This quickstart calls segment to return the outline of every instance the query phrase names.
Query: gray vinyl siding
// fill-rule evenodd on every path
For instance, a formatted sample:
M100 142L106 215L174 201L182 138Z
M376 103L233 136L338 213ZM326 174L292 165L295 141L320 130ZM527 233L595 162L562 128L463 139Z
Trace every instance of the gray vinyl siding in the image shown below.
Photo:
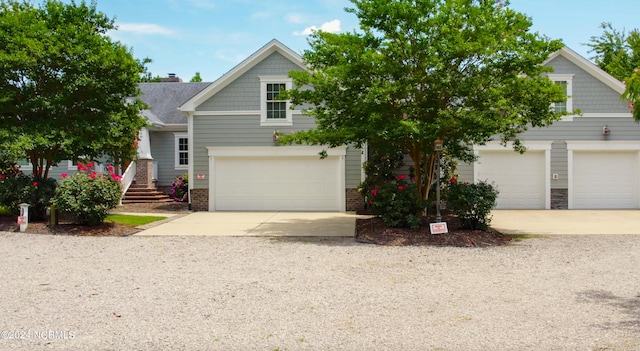
M255 113L250 115L216 116L197 115L193 119L193 132L194 174L206 174L206 180L193 181L194 188L208 188L208 181L210 177L208 173L209 161L207 147L226 146L262 146L285 147L287 146L274 146L273 135L274 131L278 130L285 133L307 130L316 126L313 118L305 116L294 114L293 119L293 125L286 127L260 126L260 115ZM347 188L356 188L360 182L360 149L348 148L345 162L346 166L345 182Z
M240 77L229 84L220 91L197 107L196 111L241 111L260 110L260 85L259 76L288 76L289 72L293 70L300 70L300 67L290 61L279 53L275 52L253 67Z
M361 162L362 150L352 147L348 147L346 156L345 161L345 184L346 188L357 188L361 182L362 172Z
M604 141L607 140L611 141L622 140L640 140L640 125L630 117L595 118L583 117L575 117L573 121L560 121L547 128L535 128L524 133L520 136L526 146L526 140L536 140L553 141L551 153L551 174L556 173L560 176L558 180L551 180L551 189L566 189L568 186L568 165L566 140ZM602 129L606 124L610 128L611 134L607 137L602 136Z
M546 65L555 67L553 74L574 74L572 82L573 87L572 90L573 109L578 109L583 113L629 113L626 102L622 100L619 94L608 86L590 74L574 64L562 56L558 56Z
M532 129L518 136L526 147L528 141L552 141L552 146L550 154L550 178L554 173L558 174L558 180L551 179L551 189L568 189L568 166L567 141L619 141L640 140L640 125L630 117L614 117L604 118L574 117L574 121L559 121L548 127ZM461 180L473 182L474 165L461 163L457 170ZM602 128L606 125L610 128L611 134L607 137L602 136ZM512 150L506 146L504 150Z
M177 176L188 172L188 169L175 169L175 133L184 133L186 136L186 130L183 132L172 132L150 131L149 136L151 149L152 151L153 162L157 164L158 170L154 177L158 181L157 186L170 186Z
M455 172L458 176L458 180L462 182L468 182L470 183L474 182L474 168L473 164L466 163L460 162Z
M559 175L557 180L551 179L551 189L568 189L568 168L567 141L577 140L588 141L603 141L640 140L640 125L630 117L585 117L575 116L572 121L558 121L548 127L532 129L518 136L526 145L526 141L552 141L550 168L550 178L554 173ZM572 89L573 109L579 109L582 114L598 113L603 114L616 114L625 113L631 115L626 103L616 91L562 56L558 56L547 64L554 67L554 74L573 74ZM458 172L465 181L473 180L473 164L460 164ZM609 137L602 136L602 129L606 124L612 130Z

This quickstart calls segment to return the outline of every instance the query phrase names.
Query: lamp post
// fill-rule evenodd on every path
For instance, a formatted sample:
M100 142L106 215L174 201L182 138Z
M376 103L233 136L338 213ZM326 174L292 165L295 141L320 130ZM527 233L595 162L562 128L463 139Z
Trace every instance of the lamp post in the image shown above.
M437 185L436 192L436 221L437 223L441 222L441 210L440 195L440 191L441 165L440 158L443 144L442 140L438 137L435 142L434 147L436 154L437 159L436 162L436 187Z

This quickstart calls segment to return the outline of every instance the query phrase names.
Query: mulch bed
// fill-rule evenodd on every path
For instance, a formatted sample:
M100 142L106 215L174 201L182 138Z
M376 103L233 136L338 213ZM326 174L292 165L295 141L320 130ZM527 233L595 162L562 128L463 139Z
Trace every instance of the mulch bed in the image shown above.
M56 226L49 226L47 222L29 222L26 229L25 233L34 234L68 235L79 236L125 236L132 235L140 230L135 227L106 222L96 226L85 226L76 224L69 222L61 222ZM16 216L0 216L0 231L13 232L19 232L19 226L17 223Z
M479 247L505 245L511 242L513 238L490 229L486 231L462 229L456 217L445 212L442 219L447 222L449 234L431 234L428 223L434 221L433 217L425 219L424 225L419 229L415 230L407 228L387 228L381 220L364 211L360 211L356 220L356 229L355 240L362 243L392 246L427 245L435 246ZM40 234L84 236L129 236L141 230L139 228L113 223L103 223L97 226L84 226L62 221L56 227L51 227L45 222L30 222L25 233ZM157 203L155 204L129 204L117 207L116 212L182 213L188 213L187 203ZM0 216L0 231L19 232L16 216Z
M435 217L430 217L425 219L422 227L418 229L402 228L389 228L385 226L381 219L370 215L365 211L361 211L356 221L356 232L355 239L359 242L390 246L428 245L433 246L476 247L496 246L509 244L513 238L491 229L485 230L477 230L463 229L456 217L447 213L443 213L442 220L447 222L448 234L430 234L429 222L435 222Z
M129 236L141 230L135 227L108 222L95 226L85 226L62 220L55 226L49 226L47 222L42 222L38 221L29 223L25 233L36 234L66 235L83 236ZM125 204L117 207L113 212L160 213L188 213L187 203L170 203ZM15 232L19 232L19 228L16 216L0 216L0 231Z

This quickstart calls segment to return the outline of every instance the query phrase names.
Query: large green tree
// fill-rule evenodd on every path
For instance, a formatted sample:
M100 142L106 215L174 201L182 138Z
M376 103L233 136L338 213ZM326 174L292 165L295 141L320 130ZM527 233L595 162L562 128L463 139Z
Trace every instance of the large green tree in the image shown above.
M640 122L640 109L633 107L640 104L640 32L638 29L634 29L628 33L614 29L610 23L602 23L601 26L603 32L599 37L593 36L588 44L594 54L592 58L598 66L619 80L624 81L626 85L626 90L623 97L630 101L629 107L632 109L634 118Z
M336 34L319 31L309 36L310 49L302 54L309 71L291 73L295 88L287 93L294 105L307 106L306 112L316 118L317 125L315 129L284 137L284 142L312 143L333 146L349 143L360 145L366 143L378 149L400 150L412 159L421 197L426 199L434 177L434 141L441 138L449 155L464 160L473 159L472 144L483 144L497 135L504 142L512 140L529 127L547 126L562 116L550 109L552 103L566 99L561 89L542 74L550 70L542 65L551 53L562 48L562 43L530 31L531 19L509 8L509 3L490 0L350 0L356 6L347 10L359 18L360 32Z
M129 49L122 44L111 40L106 31L115 29L114 21L96 9L96 2L66 3L56 0L48 0L38 6L28 1L0 0L0 116L0 148L9 149L31 161L34 175L46 178L50 168L63 160L74 159L79 156L95 158L108 154L110 150L125 150L129 158L136 154L130 150L140 128L146 124L139 113L144 104L135 99L126 99L139 95L138 80L144 70L144 64L134 59Z

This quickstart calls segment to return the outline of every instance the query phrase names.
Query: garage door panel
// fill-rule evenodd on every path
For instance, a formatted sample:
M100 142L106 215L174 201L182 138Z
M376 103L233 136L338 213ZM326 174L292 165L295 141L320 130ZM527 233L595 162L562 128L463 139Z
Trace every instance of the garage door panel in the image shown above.
M495 185L498 189L497 209L545 209L546 199L545 164L546 160L544 151L528 151L522 154L511 151L480 151L478 164L476 162L477 172L477 180L485 180Z
M224 157L215 159L215 204L216 210L274 210L297 211L336 211L340 209L339 203L340 177L339 157L329 157L322 160L315 156L284 156L282 157Z
M638 161L638 151L573 151L573 209L627 209L638 208L639 204L638 197L639 188Z

